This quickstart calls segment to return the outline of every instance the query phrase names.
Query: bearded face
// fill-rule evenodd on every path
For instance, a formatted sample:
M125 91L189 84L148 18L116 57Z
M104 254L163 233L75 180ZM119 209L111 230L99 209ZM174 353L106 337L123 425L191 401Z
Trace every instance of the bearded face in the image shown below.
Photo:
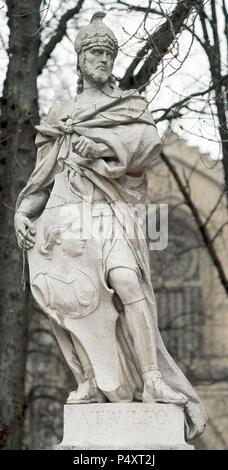
M81 53L79 57L79 64L81 72L84 78L95 85L99 87L103 86L107 81L111 75L113 69L114 61L114 56L111 51L107 48L103 47L94 47Z

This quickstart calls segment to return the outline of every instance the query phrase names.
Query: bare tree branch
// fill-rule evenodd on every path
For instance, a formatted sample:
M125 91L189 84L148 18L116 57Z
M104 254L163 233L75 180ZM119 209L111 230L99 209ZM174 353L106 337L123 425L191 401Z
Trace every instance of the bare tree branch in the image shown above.
M75 15L79 13L81 9L84 2L84 0L79 0L76 6L73 8L65 12L65 13L61 18L58 25L56 30L54 36L51 37L50 41L46 44L42 53L39 58L38 68L39 72L39 74L41 73L44 67L51 56L52 53L57 44L61 41L66 33L67 25L68 21L72 19Z
M123 89L128 89L135 86L137 88L146 85L152 74L155 73L163 57L167 52L170 46L178 33L180 32L184 22L188 17L194 7L199 8L202 4L202 0L183 0L178 2L177 6L167 20L149 37L144 46L137 54L128 68L120 81L119 86ZM134 77L134 72L136 68L142 60L142 59L146 57L150 51L149 57L147 57L138 73Z
M210 212L207 217L204 223L204 226L206 226L209 222L211 219L213 215L216 211L220 203L221 202L224 195L224 193L222 190L215 204Z
M162 12L157 10L154 8L147 7L143 7L138 5L132 5L128 3L121 0L117 0L117 4L125 6L131 11L137 11L145 13L150 13L155 14L161 16L163 16L163 14Z
M218 83L216 83L218 82L214 83L209 87L205 90L197 92L190 94L181 100L174 103L168 108L166 109L162 108L155 110L153 110L153 113L164 110L164 114L154 121L156 121L156 123L165 119L169 119L170 118L169 114L171 111L175 115L180 109L183 106L189 101L193 98L200 97L201 95L201 97L213 90L217 87ZM219 79L220 84L227 81L228 77L228 73L227 75L222 76L220 80ZM172 118L175 117L172 114ZM179 115L176 116L179 117Z
M225 0L222 0L222 10L224 15L225 21L225 27L224 32L226 39L227 45L227 49L228 47L228 11L226 7L226 3ZM228 51L227 52L228 54Z
M212 241L209 233L207 228L201 219L199 212L186 188L182 182L180 177L175 167L171 162L169 158L162 151L161 157L164 162L169 169L175 180L177 184L179 189L183 195L186 203L190 209L199 230L203 239L205 246L216 269L222 285L227 295L228 293L228 280L227 278L221 262L213 245L213 241Z
M213 236L212 240L213 244L214 242L217 238L217 237L221 235L224 228L228 225L228 221L225 221L219 228L215 234Z

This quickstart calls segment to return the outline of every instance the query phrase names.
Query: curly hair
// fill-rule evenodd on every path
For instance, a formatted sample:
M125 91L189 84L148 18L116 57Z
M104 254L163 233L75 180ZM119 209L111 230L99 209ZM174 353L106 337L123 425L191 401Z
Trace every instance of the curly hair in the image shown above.
M83 83L83 78L80 68L77 72L78 77L77 86L76 90L77 94L81 94L82 93L84 88ZM116 80L114 76L112 75L111 75L108 80L108 82L112 89L116 84Z
M53 248L57 240L60 236L61 232L60 228L56 227L49 226L45 226L44 229L44 242L41 246L40 249L40 253L44 255L47 259L52 259L52 254Z
M77 84L77 88L76 90L77 94L81 94L83 91L83 77L80 69L78 66L77 71L78 79Z

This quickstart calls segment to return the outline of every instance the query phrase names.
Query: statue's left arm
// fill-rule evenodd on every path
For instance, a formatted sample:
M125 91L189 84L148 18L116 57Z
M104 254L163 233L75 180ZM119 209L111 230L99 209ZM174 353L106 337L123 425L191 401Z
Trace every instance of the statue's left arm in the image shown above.
M148 170L160 163L161 141L157 129L155 125L145 124L140 124L140 131L138 134L138 139L135 148L134 154L132 159L128 167L127 173L133 176L136 174L141 174L146 170Z

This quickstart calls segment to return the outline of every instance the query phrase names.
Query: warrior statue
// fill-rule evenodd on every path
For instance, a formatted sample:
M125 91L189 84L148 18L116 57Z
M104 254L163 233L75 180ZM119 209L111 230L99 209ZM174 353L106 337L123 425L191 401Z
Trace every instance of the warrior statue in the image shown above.
M166 350L158 329L155 300L150 275L148 250L143 233L134 216L134 205L143 200L146 194L148 170L158 163L161 146L156 127L145 100L136 90L122 91L115 84L111 73L118 50L118 42L112 31L103 23L104 12L96 12L88 25L82 28L76 37L75 48L78 57L77 68L79 77L76 97L69 101L55 102L49 111L46 121L37 126L38 132L36 142L38 150L36 166L27 184L18 197L15 218L15 226L18 245L28 253L31 290L36 301L48 316L60 347L76 379L76 388L69 395L67 403L113 402L129 402L136 401L174 404L184 407L187 439L203 432L206 419L205 411L195 391Z

